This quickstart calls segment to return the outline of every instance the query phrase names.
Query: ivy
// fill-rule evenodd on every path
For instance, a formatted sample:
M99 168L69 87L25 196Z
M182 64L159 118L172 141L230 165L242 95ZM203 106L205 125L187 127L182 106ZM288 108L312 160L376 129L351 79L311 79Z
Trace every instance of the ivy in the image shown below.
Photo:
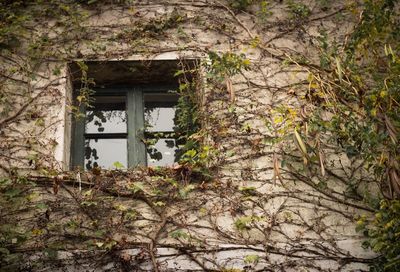
M365 202L374 203L371 198L385 198L379 207L371 207L377 210L374 219L361 218L358 222L358 230L363 231L368 239L364 245L381 254L380 265L373 265L372 271L399 271L399 263L400 245L397 241L399 229L399 204L397 200L400 196L399 139L400 123L399 84L400 63L399 59L400 41L398 18L398 11L394 8L398 2L389 0L371 1L365 0L360 22L355 28L346 44L341 48L335 43L329 45L327 33L322 30L319 39L321 53L320 58L321 69L311 70L308 79L309 87L308 96L315 106L315 111L307 121L307 133L314 135L329 134L333 144L338 145L348 158L364 160L364 166L370 174L373 182L378 183L381 190L372 197L365 184L348 181L348 191L354 196L363 191ZM307 9L292 4L291 11L301 17L308 15ZM321 152L313 139L306 140L308 146L315 146ZM344 55L336 54L341 49ZM319 160L323 169L323 161ZM328 112L330 117L326 118Z
M208 56L211 62L205 64L208 72L207 77L215 79L218 81L223 81L227 77L231 77L239 73L243 70L248 70L250 67L250 61L246 58L245 54L236 54L231 52L227 52L220 55L213 51L209 51Z
M379 263L373 265L373 271L399 271L400 267L400 200L382 200L380 204L379 209L375 214L372 220L368 222L367 217L361 217L357 223L357 228L359 231L363 231L368 240L363 243L364 247L371 248L376 252L383 254L379 259Z
M299 20L303 20L307 18L311 13L311 11L308 6L302 3L297 2L299 1L294 1L290 0L288 3L287 8L288 6L288 10L292 18L293 19L298 21Z
M358 23L344 44L333 39L327 30L320 28L319 37L308 36L310 49L315 44L321 55L315 61L267 41L261 30L279 28L279 32L271 40L293 34L306 35L305 31L286 28L287 20L268 22L276 6L288 10L290 23L308 24L313 8L299 1L274 1L228 0L226 5L197 3L202 8L188 15L173 6L160 15L155 12L147 18L137 7L147 4L126 0L102 1L95 0L53 1L32 0L28 1L3 1L0 7L0 52L5 63L0 94L0 127L13 129L21 124L39 132L25 133L17 152L6 154L11 162L0 166L10 177L0 180L1 215L11 220L0 227L0 265L5 271L20 270L24 256L18 251L33 244L45 255L34 264L54 262L59 250L85 249L95 253L101 259L119 260L123 269L152 258L154 271L160 268L153 255L156 247L162 245L162 231L168 229L170 239L175 239L177 251L194 259L200 253L192 241L201 243L200 250L209 250L207 239L197 241L187 213L198 210L205 219L218 214L231 215L233 229L226 232L211 219L205 231L215 230L227 240L255 245L267 244L266 255L248 255L243 258L244 265L255 266L268 259L267 254L275 251L288 256L297 250L297 241L287 237L291 242L276 250L269 238L270 231L276 231L284 238L285 232L280 223L306 227L309 232L315 231L297 212L290 202L283 204L274 215L266 207L270 199L298 197L291 185L303 182L330 201L375 212L372 219L367 215L358 221L358 229L366 235L367 241L364 245L382 255L372 269L399 270L399 202L399 115L399 45L398 0L365 0L362 6L341 4L346 15L348 11L356 13ZM199 68L183 68L175 73L180 82L175 128L179 146L179 164L171 168L142 168L136 172L93 170L87 173L59 173L51 159L52 151L44 152L53 145L39 136L49 129L49 120L44 116L49 107L60 102L51 99L58 96L48 91L42 100L52 100L38 107L32 91L43 77L38 72L44 63L56 63L52 72L55 77L63 77L61 61L102 56L111 59L140 54L154 55L164 53L160 45L173 31L177 30L179 35L170 51L178 52L184 48L207 54L208 58ZM87 20L101 12L104 4L111 4L108 8L130 8L126 13L131 21L126 27L115 29L113 23L95 33L89 31ZM305 81L281 87L271 83L279 77L269 76L276 72L268 66L274 62L286 64L285 69L296 63L309 73ZM347 156L351 162L364 162L357 167L369 173L368 180L360 179L353 173L344 177L338 175L324 157L325 153ZM79 106L90 106L93 82L87 75L87 67L84 62L78 62L82 75L78 104L70 110L76 118L82 117ZM186 29L185 21L222 39L203 47L196 41L198 33ZM307 191L312 197L296 198L316 207L316 215L320 207L348 218L349 214L324 205L320 198ZM283 186L277 192L258 193L261 187L235 183L254 179L268 186ZM272 165L260 165L269 175L259 175L246 163L253 164L261 156L271 158ZM317 254L304 246L304 252L310 253L310 258L339 260L345 257L328 251ZM220 157L230 161L223 170L228 173L220 179L211 170ZM147 243L134 259L116 253L125 249L143 246L143 239ZM260 231L266 240L254 244L247 236L249 230ZM330 177L347 185L343 193L330 190ZM293 262L284 260L280 265L265 266L266 270L285 270L293 267ZM25 225L12 215L28 211L34 215ZM45 172L45 177L19 177L20 170ZM332 10L337 6L325 0L318 0L316 5L322 11ZM110 44L127 45L122 53L105 51ZM203 101L199 89L209 90L215 101ZM150 215L135 206L146 206L151 213L151 227L142 224ZM256 51L261 56L250 64L246 50ZM51 199L39 199L35 191L52 192ZM229 41L230 49L219 53L219 44ZM294 96L307 105L288 105ZM254 19L255 24L248 28L244 17ZM144 229L148 232L137 240L131 239ZM240 174L236 174L230 163L239 165ZM378 185L379 190L368 192L369 185ZM270 95L271 101L253 104ZM49 31L45 33L35 33L35 27ZM95 55L77 50L87 47ZM292 150L291 140L297 145L297 153ZM266 129L256 124L260 120L266 124ZM130 235L119 237L121 229ZM42 88L54 91L53 84ZM295 237L300 240L303 234L300 230ZM235 90L241 102L236 105ZM371 207L364 208L361 198ZM378 207L373 204L384 197ZM214 8L216 15L206 13ZM251 76L245 75L247 70L254 72ZM121 163L115 163L115 168L122 168ZM237 79L240 90L232 82ZM38 184L27 181L37 178ZM319 269L310 260L312 269ZM198 266L209 262L197 261Z
M246 10L249 6L255 2L254 0L229 0L229 4L231 8L238 11L242 11Z

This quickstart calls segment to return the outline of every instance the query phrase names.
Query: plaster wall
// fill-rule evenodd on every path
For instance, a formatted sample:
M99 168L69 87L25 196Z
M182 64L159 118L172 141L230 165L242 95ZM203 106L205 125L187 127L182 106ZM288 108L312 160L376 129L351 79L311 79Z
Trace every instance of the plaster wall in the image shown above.
M315 45L320 29L324 28L337 39L341 40L351 27L351 19L345 23L334 16L340 13L341 18L350 18L349 14L339 12L341 3L333 3L328 12L320 10L316 1L304 1L313 11L305 24L293 23L285 3L273 1L270 7L271 15L260 25L257 7L251 12L238 12L230 9L228 3L215 1L137 1L129 8L105 6L90 12L84 23L87 28L86 36L66 44L72 52L68 61L101 61L108 62L133 60L148 61L197 58L209 63L208 52L244 54L251 64L250 69L232 77L235 99L232 103L226 89L213 89L204 78L205 95L203 109L209 117L205 124L209 142L220 154L214 163L217 168L214 183L205 188L191 192L187 197L163 207L163 218L146 203L138 199L116 200L114 206L121 201L126 206L135 208L141 219L116 231L111 237L120 244L129 241L137 243L139 248L124 249L118 254L132 262L137 261L137 270L154 271L150 258L140 262L135 258L144 252L138 244L150 244L151 234L164 219L168 218L157 235L158 241L155 253L160 271L201 271L205 270L234 271L241 269L247 271L368 271L367 263L374 255L361 247L362 237L355 231L354 216L369 212L362 205L344 197L345 183L339 178L315 176L311 179L291 176L283 169L281 181L274 176L274 157L279 149L299 155L290 139L275 145L268 140L283 133L288 125L282 119L278 109L288 107L299 111L304 105L302 99L306 87L307 71L299 66L286 64L288 53L298 52L315 61L318 52ZM47 163L58 169L70 169L71 129L72 81L67 61L59 60L51 64L46 64L37 72L44 76L33 85L36 90L53 88L55 94L50 102L44 97L46 113L44 119L46 130L32 133L32 137L41 136L43 154L50 158ZM68 271L79 271L84 267L88 271L115 271L116 264L112 260L101 266L93 264L90 259L79 259L83 251L70 251L58 254ZM347 158L334 155L330 170L346 178L346 172L355 170ZM145 29L145 25L158 24L175 14L180 14L177 24L154 33ZM55 201L67 204L72 199L60 193ZM188 233L185 239L170 235L178 230ZM315 185L322 181L328 184L327 191L320 190ZM53 218L62 217L63 210L54 208ZM137 182L133 179L119 186L124 189ZM72 189L78 196L86 190L81 191L74 185ZM60 67L60 74L54 75L54 67ZM55 147L49 151L48 146L52 141ZM146 180L144 186L151 186L151 181ZM17 127L23 133L24 124ZM258 256L251 261L248 256ZM56 38L58 29L52 33ZM245 188L252 188L247 194ZM194 249L190 254L184 253Z

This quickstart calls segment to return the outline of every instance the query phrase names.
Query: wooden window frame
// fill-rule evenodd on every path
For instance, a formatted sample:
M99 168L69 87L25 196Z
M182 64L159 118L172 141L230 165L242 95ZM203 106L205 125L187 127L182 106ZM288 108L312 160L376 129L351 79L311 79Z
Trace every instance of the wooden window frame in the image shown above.
M145 85L137 85L130 87L125 86L121 87L95 88L93 89L95 92L94 96L98 95L105 96L126 95L127 133L104 133L100 134L92 133L85 134L85 117L77 119L73 122L71 166L74 168L78 167L85 170L84 160L85 156L85 139L116 138L127 139L127 145L128 163L127 168L132 168L140 165L147 166L147 155L145 143L141 140L146 137L144 129L144 93L167 93L178 89L178 85L167 85L147 84ZM86 108L81 106L80 110L86 117Z

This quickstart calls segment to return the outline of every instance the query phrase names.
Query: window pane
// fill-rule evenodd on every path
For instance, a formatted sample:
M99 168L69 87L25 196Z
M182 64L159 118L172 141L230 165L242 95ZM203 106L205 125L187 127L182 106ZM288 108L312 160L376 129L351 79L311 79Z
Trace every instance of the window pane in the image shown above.
M109 168L115 168L114 163L117 162L121 163L125 167L127 167L127 139L86 139L85 142L85 162L84 160L85 168L88 170L94 167Z
M174 129L175 111L176 113L175 107L178 97L176 94L163 93L159 94L144 94L145 110L145 118L146 130L150 132L160 132L173 131Z
M85 133L127 133L127 118L125 102L125 96L95 96L94 108L89 108L86 112L86 116Z
M178 149L176 145L175 139L171 138L165 138L157 140L155 144L150 146L147 146L147 158L148 166L171 166L175 161Z

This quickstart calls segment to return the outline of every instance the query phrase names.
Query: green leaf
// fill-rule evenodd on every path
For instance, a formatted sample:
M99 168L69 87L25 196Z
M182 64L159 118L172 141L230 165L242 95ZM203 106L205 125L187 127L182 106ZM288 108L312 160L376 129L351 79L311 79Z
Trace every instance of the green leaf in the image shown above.
M6 255L10 254L10 251L6 248L0 247L0 254Z
M170 233L170 237L177 239L179 238L188 239L190 237L187 233L180 229L176 230Z
M4 193L7 197L12 198L14 198L21 194L22 191L20 189L14 188L10 188L12 189L9 189Z
M260 257L257 255L247 255L244 260L244 262L249 264L253 263L257 263L259 261Z
M38 203L37 205L36 203L36 208L41 209L39 210L44 210L48 209L48 205L47 205L44 203Z
M190 191L191 191L196 187L193 185L188 185L184 187L179 190L179 194L182 198L186 198Z
M174 77L176 77L180 75L184 74L185 71L183 70L179 70L175 72Z
M247 187L248 186L241 186L243 187L239 187L239 192L240 190L243 194L248 195L255 195L256 193L256 187L251 186Z
M121 163L122 162L117 161L113 163L113 166L117 169L122 169L126 167Z
M134 193L141 192L139 191L144 191L144 186L142 182L137 182L133 183L129 185L129 189Z
M239 230L243 230L248 228L249 224L253 221L253 217L251 216L245 216L238 218L235 222L235 227Z
M100 238L106 236L104 235L108 232L104 230L98 230L94 233L95 235L95 236Z
M48 258L53 260L57 258L58 254L58 251L54 249L50 248L46 248L45 250L44 248L44 252L45 254Z
M118 243L115 241L111 241L107 243L104 245L104 247L105 249L110 250Z

